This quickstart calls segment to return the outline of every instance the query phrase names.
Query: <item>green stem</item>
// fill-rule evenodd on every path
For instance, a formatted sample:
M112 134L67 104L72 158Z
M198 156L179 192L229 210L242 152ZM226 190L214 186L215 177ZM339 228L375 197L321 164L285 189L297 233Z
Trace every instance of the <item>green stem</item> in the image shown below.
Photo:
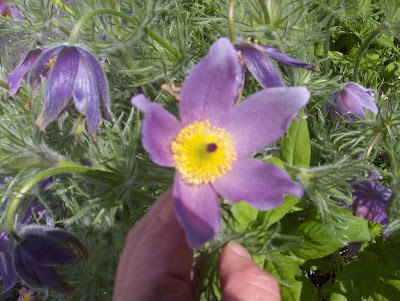
M269 13L268 8L266 4L265 0L259 0L260 5L262 9L264 17L264 22L266 25L270 25L270 21L271 22Z
M359 72L360 62L363 55L365 51L373 40L380 34L384 31L388 29L390 25L389 24L388 22L384 22L380 25L373 31L370 34L361 46L359 50L355 61L354 68L353 80L357 82L359 78Z
M234 23L233 19L234 13L234 8L235 0L231 0L229 1L228 12L228 21L229 37L232 43L235 44L236 42L234 30Z
M326 27L328 32L325 43L324 52L324 58L326 59L324 63L325 69L328 69L329 65L327 60L330 48L330 46L331 38L332 34L330 30L331 26L332 23L335 18L335 14L332 14L332 15L329 20ZM325 70L328 71L330 70Z
M15 230L14 225L14 217L16 213L18 207L21 201L28 191L37 183L43 179L50 176L61 173L67 173L76 172L81 173L97 171L95 169L78 165L71 162L65 161L60 161L55 168L47 170L39 174L34 177L27 183L24 186L17 194L11 204L10 207L7 218L9 231L10 233L16 241L21 242L22 240L18 235Z
M97 15L103 14L107 14L117 16L134 24L138 22L137 18L133 16L129 16L121 12L117 11L113 9L99 9L91 12L82 17L75 25L71 33L69 41L70 45L74 44L79 34L80 29L83 24L88 20ZM178 52L170 45L156 33L145 26L143 29L145 33L162 45L166 49L179 60L181 57L180 53Z
M59 7L69 14L75 17L76 17L75 13L60 0L52 0L52 1L55 5Z
M384 126L379 129L379 130L374 136L369 146L368 147L365 157L367 159L368 159L371 153L373 147L376 142L380 136L384 131L386 128L386 126Z

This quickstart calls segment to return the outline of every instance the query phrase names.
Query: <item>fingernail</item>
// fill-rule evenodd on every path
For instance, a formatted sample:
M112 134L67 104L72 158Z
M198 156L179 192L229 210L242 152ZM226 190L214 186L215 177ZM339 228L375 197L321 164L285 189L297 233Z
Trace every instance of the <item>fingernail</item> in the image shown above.
M234 241L230 241L228 244L228 247L231 251L240 256L243 257L250 259L252 259L250 255L245 248L238 243Z

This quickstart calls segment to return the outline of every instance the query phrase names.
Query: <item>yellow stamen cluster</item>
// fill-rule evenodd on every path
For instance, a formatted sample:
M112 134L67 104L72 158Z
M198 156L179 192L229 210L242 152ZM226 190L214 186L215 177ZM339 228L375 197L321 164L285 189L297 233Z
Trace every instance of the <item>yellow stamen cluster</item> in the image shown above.
M212 126L207 119L206 121L196 122L183 128L171 144L171 149L176 166L175 167L183 179L189 184L193 184L198 185L210 183L227 172L232 168L232 164L236 159L236 153L234 149L235 142L232 136L222 128Z
M30 297L30 293L26 294L25 293L24 299L23 297L22 301L28 301Z
M54 63L57 58L58 55L55 55L54 57L50 59L46 65L46 68L50 70L53 66Z
M7 9L3 11L2 14L4 17L11 17L11 16Z

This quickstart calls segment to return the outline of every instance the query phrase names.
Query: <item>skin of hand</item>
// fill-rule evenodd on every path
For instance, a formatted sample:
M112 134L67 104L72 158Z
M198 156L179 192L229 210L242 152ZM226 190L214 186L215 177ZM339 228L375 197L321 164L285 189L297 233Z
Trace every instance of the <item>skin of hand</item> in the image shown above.
M187 244L184 231L176 219L173 208L172 191L170 188L163 194L146 214L129 232L123 252L119 262L115 283L113 301L192 301L191 288L192 281L190 277L193 263L193 251ZM239 244L235 242L229 242L221 252L219 267L223 301L281 301L279 286L275 278L266 272L253 262L249 253Z

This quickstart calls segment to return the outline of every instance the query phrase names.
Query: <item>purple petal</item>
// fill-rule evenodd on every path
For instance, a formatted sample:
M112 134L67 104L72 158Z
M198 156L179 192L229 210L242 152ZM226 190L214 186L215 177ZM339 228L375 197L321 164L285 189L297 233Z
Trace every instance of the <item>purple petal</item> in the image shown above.
M32 234L25 237L23 242L18 246L22 255L27 259L31 261L35 261L38 265L45 266L50 266L66 264L78 262L81 258L76 254L74 253L73 249L63 246L57 239L53 239L45 236Z
M8 291L14 287L17 282L18 278L17 272L16 272L12 262L12 258L10 254L7 252L3 253L0 253L0 261L1 266L0 268L1 272L1 276L4 286L4 290L2 291L3 293Z
M44 108L36 121L36 123L42 131L44 130L49 123L53 121L66 106L70 100L72 96L74 83L79 64L79 53L75 47L65 47L59 54L54 63L54 65L50 72L48 81L46 87L46 96Z
M0 13L3 14L6 9L7 11L7 4L5 2L1 1L0 2Z
M378 112L378 109L376 105L375 99L372 95L371 89L365 89L355 84L347 84L344 88L343 92L344 91L346 91L352 94L359 104L361 106L366 108L372 112L373 112L375 116Z
M220 224L221 215L218 195L210 185L187 185L177 173L175 180L173 191L175 214L180 224L185 230L188 243L191 248L199 249L217 233L219 232L221 223Z
M280 206L284 199L284 194L290 194L301 198L303 194L303 188L296 182L292 181L290 177L285 170L271 163L267 163L251 158L243 158L239 161L235 162L231 169L224 175L213 181L212 185L219 195L231 202L235 203L241 201L245 201L255 208L261 210L270 210Z
M46 76L48 72L51 68L48 64L51 59L55 59L56 57L62 49L66 47L67 46L61 46L48 50L41 55L37 60L32 69L29 75L29 79L28 81L30 85L33 90L37 89L42 77Z
M56 291L61 292L65 292L67 289L64 282L61 279L57 273L54 268L50 267L40 266L33 262L30 263L30 264L33 271L42 284L43 284Z
M371 179L359 181L352 185L354 191L352 194L353 203L351 209L354 213L355 216L363 216L367 220L374 221L381 224L385 224L389 221L385 210L391 196L392 192L390 189L385 187L380 184L379 180L376 179L370 180Z
M282 53L279 49L269 46L258 44L257 46L262 50L264 54L265 54L276 61L285 65L293 67L304 68L310 70L316 71L320 71L318 68L311 64L308 64L303 61L294 58L286 54Z
M14 266L17 273L28 286L37 288L42 287L41 283L36 274L32 272L30 262L26 261L24 257L21 255L20 250L17 246L12 253L12 254Z
M306 88L300 87L291 87L287 88L272 88L264 90L254 94L234 108L228 125L226 129L234 138L236 143L235 150L239 156L248 155L264 147L282 136L286 131L291 120L295 117L297 113L308 101L310 94Z
M237 53L229 40L225 38L221 38L214 43L211 47L208 55L199 62L185 80L182 87L179 104L181 121L185 125L191 124L196 121L200 121L209 120L213 125L218 126L222 124L225 118L231 111L236 100L243 81L244 72Z
M338 107L340 114L345 116L345 118L349 120L352 119L356 119L356 116L352 115L354 114L360 117L365 118L366 116L364 111L360 104L358 103L358 99L351 93L346 90L344 90L336 94Z
M78 70L75 79L73 90L73 98L76 109L81 113L87 117L87 122L91 135L94 136L95 135L100 124L101 115L99 101L99 95L95 78L93 76L93 71L86 60L83 55L79 54L80 57Z
M181 126L178 120L170 113L164 109L158 104L149 102L144 95L140 94L140 95L133 97L131 101L132 105L144 113L145 115L142 126L142 144L144 148L148 153L152 161L162 166L174 166L175 164L170 149L170 145L180 131L181 130Z
M18 90L21 84L23 79L28 72L32 67L41 54L44 50L45 49L36 49L30 51L22 62L16 69L12 71L7 75L7 79L9 83L9 91L11 95L14 95Z
M80 48L76 48L86 59L88 64L92 70L95 76L95 79L97 86L100 98L101 105L102 105L105 116L106 119L111 122L112 120L110 109L110 104L108 90L108 85L106 77L104 73L103 69L98 61L93 55L86 51Z
M24 20L23 16L21 14L15 5L15 4L10 3L9 6L11 12L11 16L15 19Z
M7 235L6 232L2 231L0 231L0 252L8 252L9 248L9 240Z
M250 72L255 78L264 88L275 87L282 87L283 85L279 75L270 59L259 50L248 43L242 43L235 46L236 50L240 51L242 57L245 64L247 68Z

